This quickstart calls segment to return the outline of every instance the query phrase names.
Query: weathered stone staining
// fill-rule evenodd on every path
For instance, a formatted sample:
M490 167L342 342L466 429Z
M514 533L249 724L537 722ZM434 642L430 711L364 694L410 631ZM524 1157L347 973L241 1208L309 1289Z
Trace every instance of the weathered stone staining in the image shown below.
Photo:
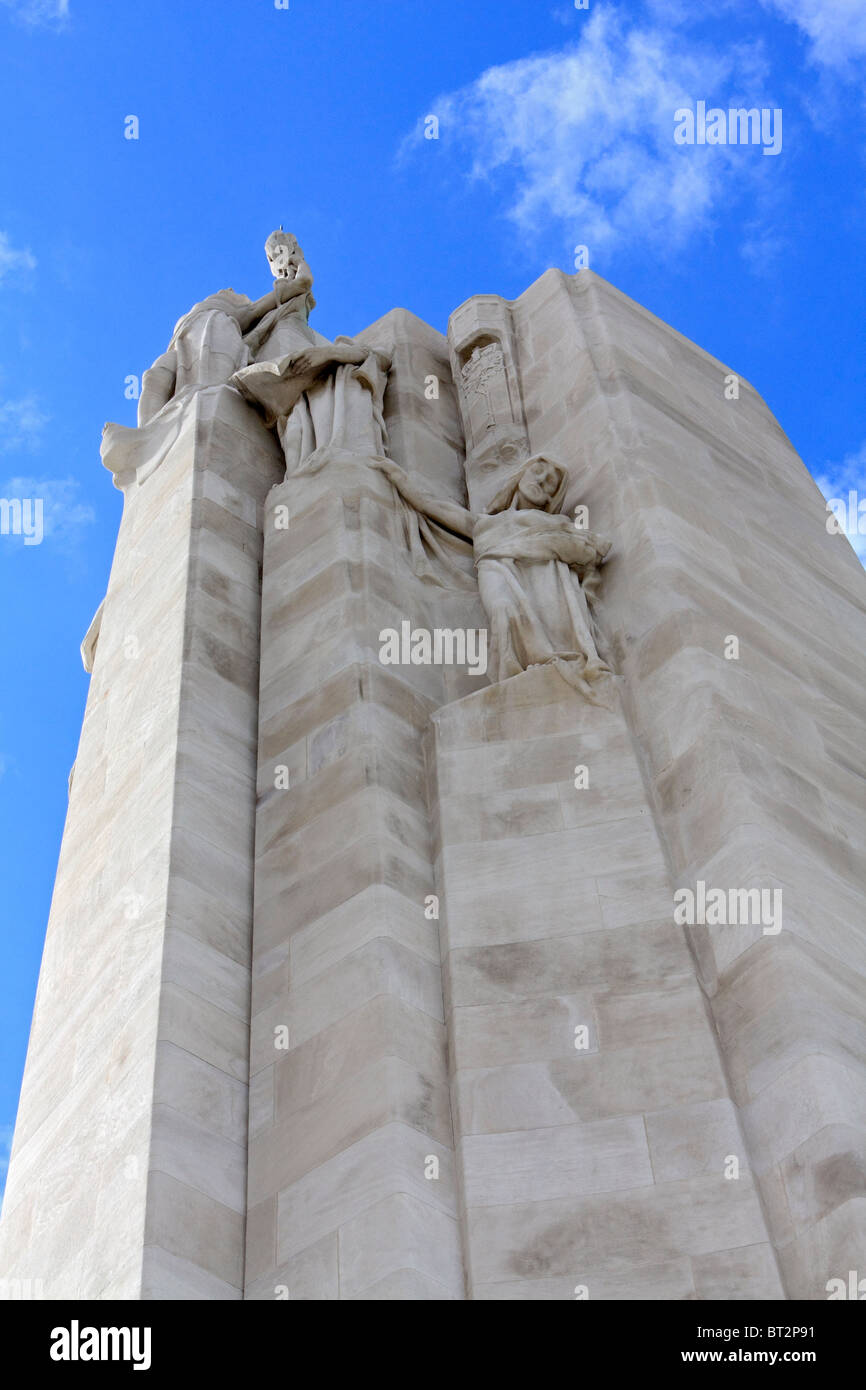
M274 290L255 303L225 290L186 314L145 384L138 430L106 426L102 455L125 497L107 597L82 646L92 681L71 792L0 1231L0 1277L41 1287L46 1298L275 1300L819 1299L844 1296L864 1251L863 1148L866 1131L866 968L857 846L862 844L864 581L847 540L827 533L823 500L766 407L745 381L736 400L720 390L728 370L593 274L546 273L515 302L479 295L454 312L446 338L401 309L334 343L310 329L313 275L296 238L280 229L265 244ZM740 660L723 658L728 635L737 634Z

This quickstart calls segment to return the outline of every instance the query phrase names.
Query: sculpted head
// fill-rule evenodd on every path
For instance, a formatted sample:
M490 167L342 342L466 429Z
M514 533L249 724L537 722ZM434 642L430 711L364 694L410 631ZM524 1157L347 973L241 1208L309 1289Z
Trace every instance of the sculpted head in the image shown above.
M269 236L265 244L265 251L275 280L292 278L303 259L303 254L294 236L279 229Z
M558 506L561 502L567 480L566 470L543 455L538 455L529 461L520 474L517 482L518 504L546 510L558 510Z
M233 289L224 289L198 303L177 321L171 341L173 345L180 334L201 314L214 311L221 312L237 320L240 310L249 305L251 300L245 295L236 293Z
M569 477L567 470L544 455L536 455L528 460L523 466L493 498L486 509L489 515L513 508L534 509L557 514L560 510L568 487Z

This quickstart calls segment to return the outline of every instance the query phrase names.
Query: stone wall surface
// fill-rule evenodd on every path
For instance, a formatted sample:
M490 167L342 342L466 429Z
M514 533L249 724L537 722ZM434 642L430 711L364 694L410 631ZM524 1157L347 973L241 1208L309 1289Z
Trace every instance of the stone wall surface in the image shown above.
M622 709L580 702L555 670L536 669L451 704L434 714L433 758L439 815L439 874L443 903L443 942L460 1178L471 1298L480 1299L614 1299L779 1298L782 1290L710 1017L684 934L672 921L670 880ZM738 1181L725 1176L728 1155L742 1159Z

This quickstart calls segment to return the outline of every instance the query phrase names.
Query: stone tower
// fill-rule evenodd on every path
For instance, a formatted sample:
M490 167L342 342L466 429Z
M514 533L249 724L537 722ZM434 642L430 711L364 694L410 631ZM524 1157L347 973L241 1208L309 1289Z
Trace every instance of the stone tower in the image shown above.
M311 330L312 274L296 239L278 232L266 244L275 288L258 303L226 290L192 309L145 380L137 430L106 426L102 456L125 500L108 593L83 647L92 676L51 912L0 1232L0 1279L42 1281L46 1299L819 1299L862 1258L866 1048L862 890L866 583L848 541L827 531L824 500L760 396L731 371L592 273L547 272L516 301L477 295L453 313L447 338L402 309L335 343Z

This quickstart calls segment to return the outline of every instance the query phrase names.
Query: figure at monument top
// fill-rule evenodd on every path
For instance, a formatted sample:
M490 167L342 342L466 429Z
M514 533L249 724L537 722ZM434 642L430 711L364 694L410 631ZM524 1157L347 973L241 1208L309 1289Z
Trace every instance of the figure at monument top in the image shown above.
M288 297L284 292L289 284L306 285L311 288L313 281L312 273L296 238L281 228L269 235L265 244L265 250L274 278L274 288L278 302L285 302ZM305 304L309 314L315 306L315 301L311 293L307 293Z
M273 330L290 315L306 324L316 302L312 293L313 275L296 238L280 229L269 235L265 243L265 251L273 276L274 308L263 317L249 340L251 357L273 359L286 350L282 337Z
M227 289L210 296L194 306L178 320L167 349L144 374L138 409L138 426L147 425L168 402L188 390L225 383L236 369L250 361L250 354L243 335L261 313L261 306L253 305L247 297Z
M314 279L295 237L281 229L268 237L265 248L274 279L275 310L263 319L253 336L259 346L258 362L236 371L230 381L248 400L261 408L269 425L276 425L287 463L287 474L315 471L333 456L366 458L384 456L388 444L382 405L390 358L341 335L333 342L311 329L306 319L315 302L310 291Z

